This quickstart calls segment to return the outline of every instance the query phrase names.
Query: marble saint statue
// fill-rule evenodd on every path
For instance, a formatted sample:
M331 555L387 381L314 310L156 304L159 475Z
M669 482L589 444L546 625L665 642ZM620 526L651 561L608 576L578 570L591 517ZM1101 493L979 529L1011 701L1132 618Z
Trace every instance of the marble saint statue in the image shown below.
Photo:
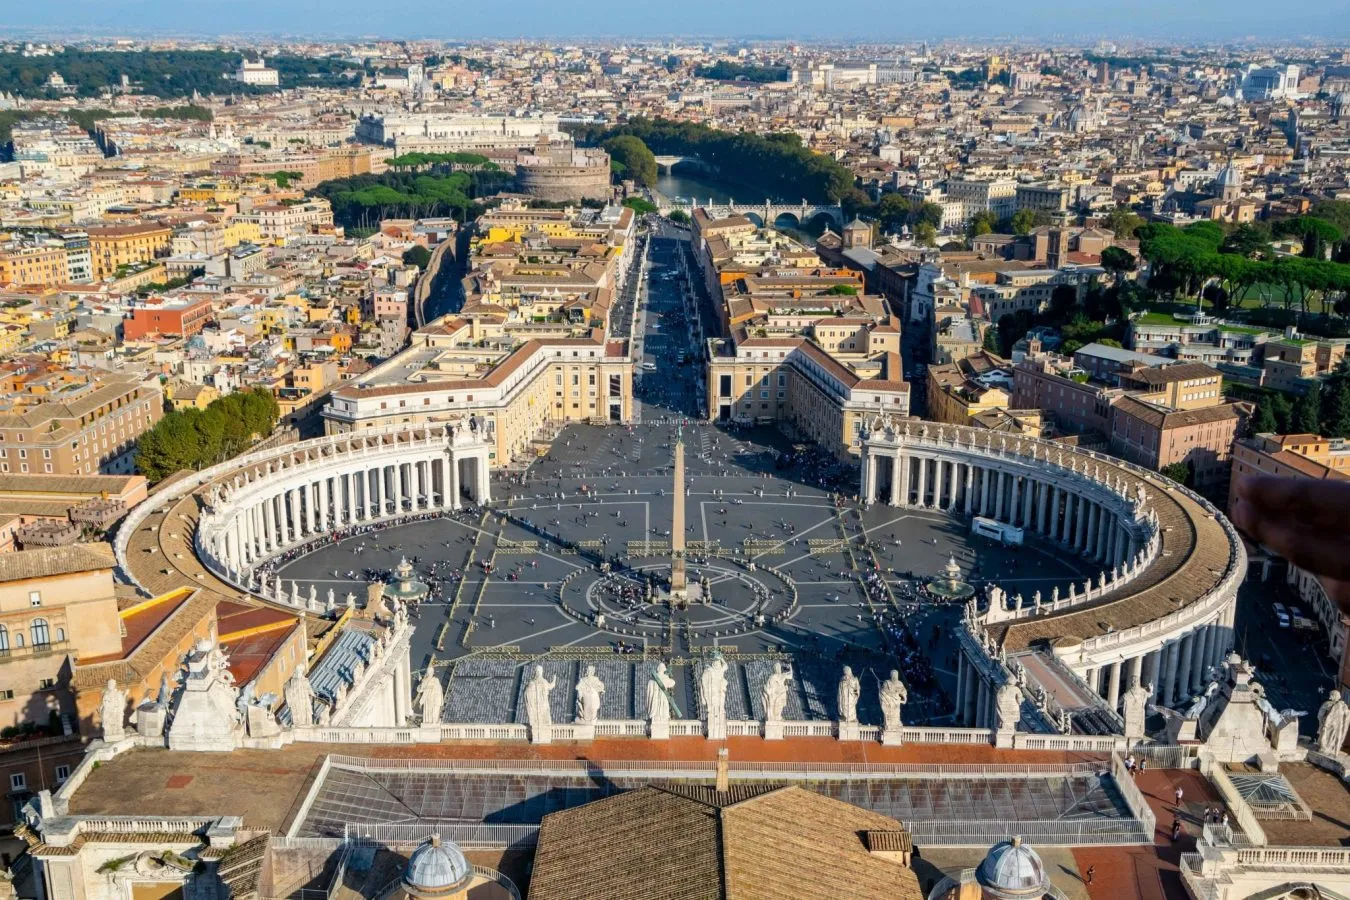
M790 669L785 672L781 663L775 662L773 672L766 681L761 691L761 697L765 714L765 720L774 722L783 721L783 716L787 702L788 692L787 684L793 680Z
M601 696L605 691L605 684L595 675L595 665L588 665L584 675L577 683L575 688L576 696L576 721L586 723L594 723L598 721L601 704Z
M667 668L665 662L660 662L652 673L645 689L645 696L649 720L655 723L669 723L671 712L668 692L675 687L675 681L667 672Z
M441 714L444 701L444 689L435 671L434 658L428 665L419 685L417 699L417 707L421 716L422 725L435 725L440 723Z
M726 697L727 693L727 673L728 666L719 652L704 669L700 676L700 693L707 721L706 737L710 740L725 740L727 735Z
M292 724L295 728L314 725L313 692L307 674L307 669L305 663L299 663L283 688L283 695L291 715Z
M1318 722L1317 745L1320 752L1327 755L1335 756L1341 754L1350 725L1350 708L1343 699L1339 691L1333 689L1328 692L1327 699L1320 707L1318 713Z
M1007 732L1013 731L1020 720L1022 695L1019 687L1014 682L1005 682L998 687L995 696L995 701L997 720L997 730Z
M552 726L551 710L548 693L556 686L556 677L551 680L545 678L542 665L536 665L534 673L525 690L525 703L527 720L532 730L544 729Z
M852 672L850 666L845 666L837 690L837 701L839 721L853 723L857 721L856 709L860 698L860 681Z
M898 731L902 726L902 708L908 699L907 689L900 679L898 670L891 670L890 678L881 685L879 698L883 716L883 727L885 731L891 732Z
M1143 686L1137 675L1132 680L1131 686L1125 693L1123 698L1122 707L1124 726L1124 733L1127 738L1140 738L1145 736L1145 723L1147 704L1152 694L1151 686Z
M109 679L106 684L100 708L103 738L104 742L111 743L119 741L125 736L124 720L127 694L119 688L114 679Z

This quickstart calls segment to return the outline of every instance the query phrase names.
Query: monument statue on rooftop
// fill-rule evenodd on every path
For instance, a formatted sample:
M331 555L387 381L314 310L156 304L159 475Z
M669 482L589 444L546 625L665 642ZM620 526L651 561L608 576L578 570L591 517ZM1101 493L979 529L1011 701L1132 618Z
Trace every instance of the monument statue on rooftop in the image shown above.
M586 723L593 723L598 720L601 704L601 696L605 691L605 687L602 681L595 675L595 665L587 665L584 676L576 683L576 721Z
M283 694L294 727L306 727L314 724L313 700L313 692L307 676L307 669L305 663L299 663L283 688Z
M106 743L115 743L125 737L124 720L127 694L119 688L115 679L109 678L106 684L100 708L103 738Z
M645 697L651 729L651 736L655 738L668 738L672 707L669 691L675 687L675 680L668 674L666 663L660 662L652 672L645 688Z
M706 718L706 737L710 740L724 740L727 735L726 695L727 691L727 664L720 653L715 654L712 660L704 669L700 676L700 692Z
M847 723L857 722L856 708L860 698L860 681L852 672L851 667L845 666L837 688L837 702L839 721Z
M1319 707L1318 716L1319 729L1317 735L1318 750L1325 754L1335 756L1341 753L1350 725L1350 708L1343 699L1338 690L1329 690L1326 701Z
M547 728L552 725L551 710L549 699L549 694L556 685L556 677L551 680L545 678L542 665L536 665L533 676L526 686L525 695L526 716L532 730Z
M1137 674L1133 677L1131 685L1124 695L1122 707L1124 726L1124 734L1127 739L1137 739L1145 736L1145 721L1148 701L1152 694L1152 688L1141 684Z
M781 662L775 662L773 671L765 682L761 692L761 698L765 713L765 720L771 722L779 722L783 720L783 716L787 702L788 691L787 684L793 680L790 668L785 671Z
M900 731L903 725L902 718L902 708L908 701L908 692L906 686L901 682L898 670L891 670L889 679L880 685L879 697L883 719L883 743L893 742L898 744ZM887 740L887 735L891 735L891 741Z
M444 690L435 671L435 661L433 656L427 667L419 685L416 701L421 717L422 726L439 724L444 700Z

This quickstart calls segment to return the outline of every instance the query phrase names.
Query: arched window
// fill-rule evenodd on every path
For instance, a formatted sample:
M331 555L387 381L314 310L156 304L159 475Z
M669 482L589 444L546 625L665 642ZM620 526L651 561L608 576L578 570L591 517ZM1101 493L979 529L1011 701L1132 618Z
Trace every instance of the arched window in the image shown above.
M0 656L8 652L10 647L9 640L9 633L7 627L3 625L0 625Z
M39 618L32 621L30 625L30 637L32 646L36 648L50 644L49 630L47 620Z
M58 627L56 630L56 639L57 643L63 643L66 639L66 635L64 627Z

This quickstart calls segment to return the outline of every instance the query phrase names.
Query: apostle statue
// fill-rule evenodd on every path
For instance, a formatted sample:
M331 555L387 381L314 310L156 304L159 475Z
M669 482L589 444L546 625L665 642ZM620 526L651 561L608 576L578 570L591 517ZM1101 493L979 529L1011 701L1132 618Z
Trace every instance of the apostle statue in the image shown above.
M889 680L881 684L879 698L883 716L883 727L886 732L897 732L902 726L902 708L909 698L906 686L901 682L898 670L891 670Z
M306 727L314 724L313 709L313 692L307 676L306 665L300 662L295 669L283 688L283 694L294 727Z
M556 684L556 677L551 680L545 678L542 665L536 665L533 676L526 686L525 697L526 716L532 732L547 730L552 724L549 694Z
M669 723L671 715L669 692L675 685L675 681L667 672L667 668L665 662L660 662L652 673L645 689L645 696L649 719L654 723Z
M852 672L850 666L845 666L837 690L837 701L839 721L849 723L857 722L856 708L860 698L860 681Z
M997 730L1003 732L1013 732L1020 720L1021 710L1021 690L1015 683L1008 681L1000 685L996 691L995 700L997 720Z
M761 698L764 709L766 721L777 722L783 721L783 716L787 702L788 691L787 684L793 680L790 669L785 671L781 663L775 662L773 671L766 681L761 691Z
M1339 691L1333 689L1328 692L1327 699L1319 708L1317 742L1318 750L1324 754L1335 756L1341 753L1350 725L1350 708L1343 699Z
M599 717L601 702L601 696L605 691L605 684L595 675L595 665L587 665L585 674L577 683L575 687L576 697L576 721L584 723L595 723Z
M1122 706L1124 725L1124 734L1127 739L1141 738L1145 736L1145 720L1147 703L1152 693L1151 687L1142 686L1137 675L1132 680L1131 685L1124 695Z
M727 736L726 696L727 692L727 664L719 652L700 674L700 693L705 712L707 723L706 735L709 740L725 740Z
M422 726L439 724L444 700L444 690L435 671L434 657L427 667L419 685L416 701L421 717Z
M108 743L113 743L119 741L125 736L124 719L127 698L127 694L119 688L115 679L109 679L106 684L100 708L103 736L103 740Z

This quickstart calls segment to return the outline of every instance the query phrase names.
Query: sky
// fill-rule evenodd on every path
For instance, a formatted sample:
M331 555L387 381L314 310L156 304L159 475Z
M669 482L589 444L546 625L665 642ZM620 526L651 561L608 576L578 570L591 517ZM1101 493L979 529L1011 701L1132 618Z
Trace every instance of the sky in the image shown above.
M1350 38L1350 0L1286 0L1098 0L845 0L841 4L818 0L511 0L507 2L412 0L167 0L0 0L0 32L52 29L87 33L141 35L153 33L208 35L273 34L308 36L461 39L529 37L587 38L680 36L898 41L921 39L1019 37L1057 41L1091 38L1193 41L1314 37L1329 40Z

